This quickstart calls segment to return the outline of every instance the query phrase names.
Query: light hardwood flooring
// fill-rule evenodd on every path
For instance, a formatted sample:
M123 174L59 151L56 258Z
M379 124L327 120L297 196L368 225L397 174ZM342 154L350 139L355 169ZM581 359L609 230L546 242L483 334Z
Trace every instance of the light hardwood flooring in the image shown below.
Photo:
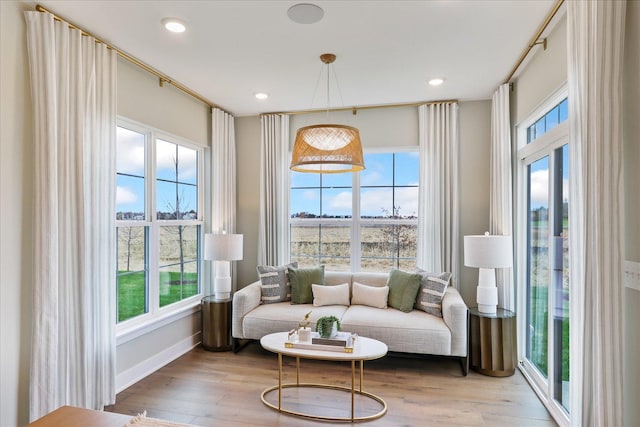
M556 424L519 372L510 377L500 378L489 377L470 371L467 377L462 376L459 364L456 360L437 358L416 358L388 355L382 359L364 362L364 389L383 398L387 403L389 412L381 418L361 424L371 426L513 426L523 427L555 426ZM280 414L264 405L259 398L263 390L277 384L277 356L262 349L255 341L236 354L229 352L209 352L198 347L118 394L116 404L105 409L113 412L134 415L146 410L147 416L202 426L326 426L332 423L316 421ZM301 382L316 382L346 386L350 385L350 363L301 360ZM305 402L306 407L331 408L349 407L350 398L348 393L313 390L313 397ZM284 357L284 382L295 382L295 359ZM288 388L284 399L298 392ZM277 399L276 391L269 398ZM304 393L295 396L305 399Z

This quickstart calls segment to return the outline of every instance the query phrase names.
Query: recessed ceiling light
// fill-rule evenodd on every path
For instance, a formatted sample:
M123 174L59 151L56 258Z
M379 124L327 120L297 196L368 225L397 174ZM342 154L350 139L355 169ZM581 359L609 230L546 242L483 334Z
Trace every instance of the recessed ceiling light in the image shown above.
M301 24L312 24L318 22L323 18L324 14L323 9L316 5L307 3L301 3L290 7L287 11L287 15L293 22Z
M171 32L177 33L181 33L185 31L186 27L185 23L181 20L176 18L165 18L161 20L161 21L164 28Z
M254 94L255 98L259 99L260 100L264 100L268 98L269 96L269 94L263 92L259 92Z
M429 81L428 83L432 86L437 86L441 85L444 81L444 78L434 78L430 80Z

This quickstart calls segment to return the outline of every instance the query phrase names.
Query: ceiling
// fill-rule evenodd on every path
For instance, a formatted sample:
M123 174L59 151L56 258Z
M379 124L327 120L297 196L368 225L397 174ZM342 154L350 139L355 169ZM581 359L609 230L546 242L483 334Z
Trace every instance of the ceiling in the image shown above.
M556 0L507 0L353 1L134 1L102 0L84 1L44 0L38 3L96 36L146 63L236 116L254 115L266 112L323 109L327 107L326 70L318 56L328 52L338 55L330 79L330 107L378 105L452 99L465 100L488 99L498 85L502 83ZM311 2L324 10L324 18L315 24L297 24L287 17L288 8L300 2ZM166 17L175 17L187 22L187 31L181 34L168 33L159 22ZM432 77L445 77L444 85L433 87L426 83ZM254 97L255 92L267 92L270 98L260 101Z

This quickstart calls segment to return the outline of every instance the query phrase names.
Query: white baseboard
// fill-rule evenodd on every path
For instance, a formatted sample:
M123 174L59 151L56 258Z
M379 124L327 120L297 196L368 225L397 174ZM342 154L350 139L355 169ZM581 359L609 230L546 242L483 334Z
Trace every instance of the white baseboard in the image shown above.
M171 346L138 364L116 375L116 394L120 392L132 385L174 360L196 347L201 341L201 332L198 333L184 339Z
M623 279L625 286L636 290L640 291L640 263L629 261L624 261L624 266Z

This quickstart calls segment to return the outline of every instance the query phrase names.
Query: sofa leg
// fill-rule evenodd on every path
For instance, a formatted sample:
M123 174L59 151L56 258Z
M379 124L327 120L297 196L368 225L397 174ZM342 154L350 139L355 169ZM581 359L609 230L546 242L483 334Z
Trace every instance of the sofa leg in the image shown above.
M232 338L232 351L233 353L237 353L241 350L247 345L249 344L250 340L243 340L236 338Z
M459 358L463 376L467 376L468 375L469 367L469 357L467 356L465 357L461 357L460 360Z

